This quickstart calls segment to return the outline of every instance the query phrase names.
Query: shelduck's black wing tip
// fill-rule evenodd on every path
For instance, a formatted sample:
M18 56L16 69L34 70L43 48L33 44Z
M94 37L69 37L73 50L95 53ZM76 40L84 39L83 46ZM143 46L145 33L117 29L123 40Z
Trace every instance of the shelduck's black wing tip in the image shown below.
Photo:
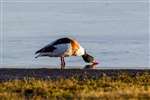
M37 51L34 53L37 54L41 52L41 49Z
M51 46L47 46L35 52L35 54L41 53L52 52L57 48L52 46Z
M37 58L40 56L38 55L36 56L34 57Z

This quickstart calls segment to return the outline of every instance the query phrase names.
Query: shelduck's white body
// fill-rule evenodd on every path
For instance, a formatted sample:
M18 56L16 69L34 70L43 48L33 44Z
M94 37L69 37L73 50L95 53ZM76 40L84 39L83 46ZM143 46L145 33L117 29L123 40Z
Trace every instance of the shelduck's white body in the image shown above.
M63 57L76 56L80 56L84 55L85 51L83 47L75 40L70 38L62 38L60 39L59 39L49 44L43 48L37 51L36 54L39 53L37 56L38 57L42 56L57 57Z

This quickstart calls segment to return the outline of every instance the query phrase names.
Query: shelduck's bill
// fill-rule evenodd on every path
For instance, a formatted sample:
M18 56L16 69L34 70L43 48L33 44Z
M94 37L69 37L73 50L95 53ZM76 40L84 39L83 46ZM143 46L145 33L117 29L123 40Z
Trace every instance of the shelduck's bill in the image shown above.
M98 65L100 63L95 60L91 63L93 63L93 65Z

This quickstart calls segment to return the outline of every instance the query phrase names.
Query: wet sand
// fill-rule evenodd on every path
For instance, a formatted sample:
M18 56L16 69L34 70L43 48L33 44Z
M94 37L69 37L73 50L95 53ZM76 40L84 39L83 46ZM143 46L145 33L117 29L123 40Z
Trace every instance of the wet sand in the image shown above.
M110 76L112 77L118 75L122 73L127 73L129 75L133 76L133 77L137 75L137 74L141 74L146 72L150 74L150 69L62 69L64 70L58 69L50 69L46 68L32 69L26 69L10 68L0 68L0 81L5 81L17 79L25 79L30 78L47 79L53 79L68 78L75 77L83 79L84 78L98 78L104 75Z

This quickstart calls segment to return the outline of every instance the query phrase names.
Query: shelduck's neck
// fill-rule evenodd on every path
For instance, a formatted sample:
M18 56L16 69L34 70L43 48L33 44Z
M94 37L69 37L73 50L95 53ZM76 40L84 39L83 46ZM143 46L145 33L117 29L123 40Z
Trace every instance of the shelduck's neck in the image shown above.
M77 55L80 56L84 55L85 53L85 49L81 46L79 46L79 48L77 52Z

